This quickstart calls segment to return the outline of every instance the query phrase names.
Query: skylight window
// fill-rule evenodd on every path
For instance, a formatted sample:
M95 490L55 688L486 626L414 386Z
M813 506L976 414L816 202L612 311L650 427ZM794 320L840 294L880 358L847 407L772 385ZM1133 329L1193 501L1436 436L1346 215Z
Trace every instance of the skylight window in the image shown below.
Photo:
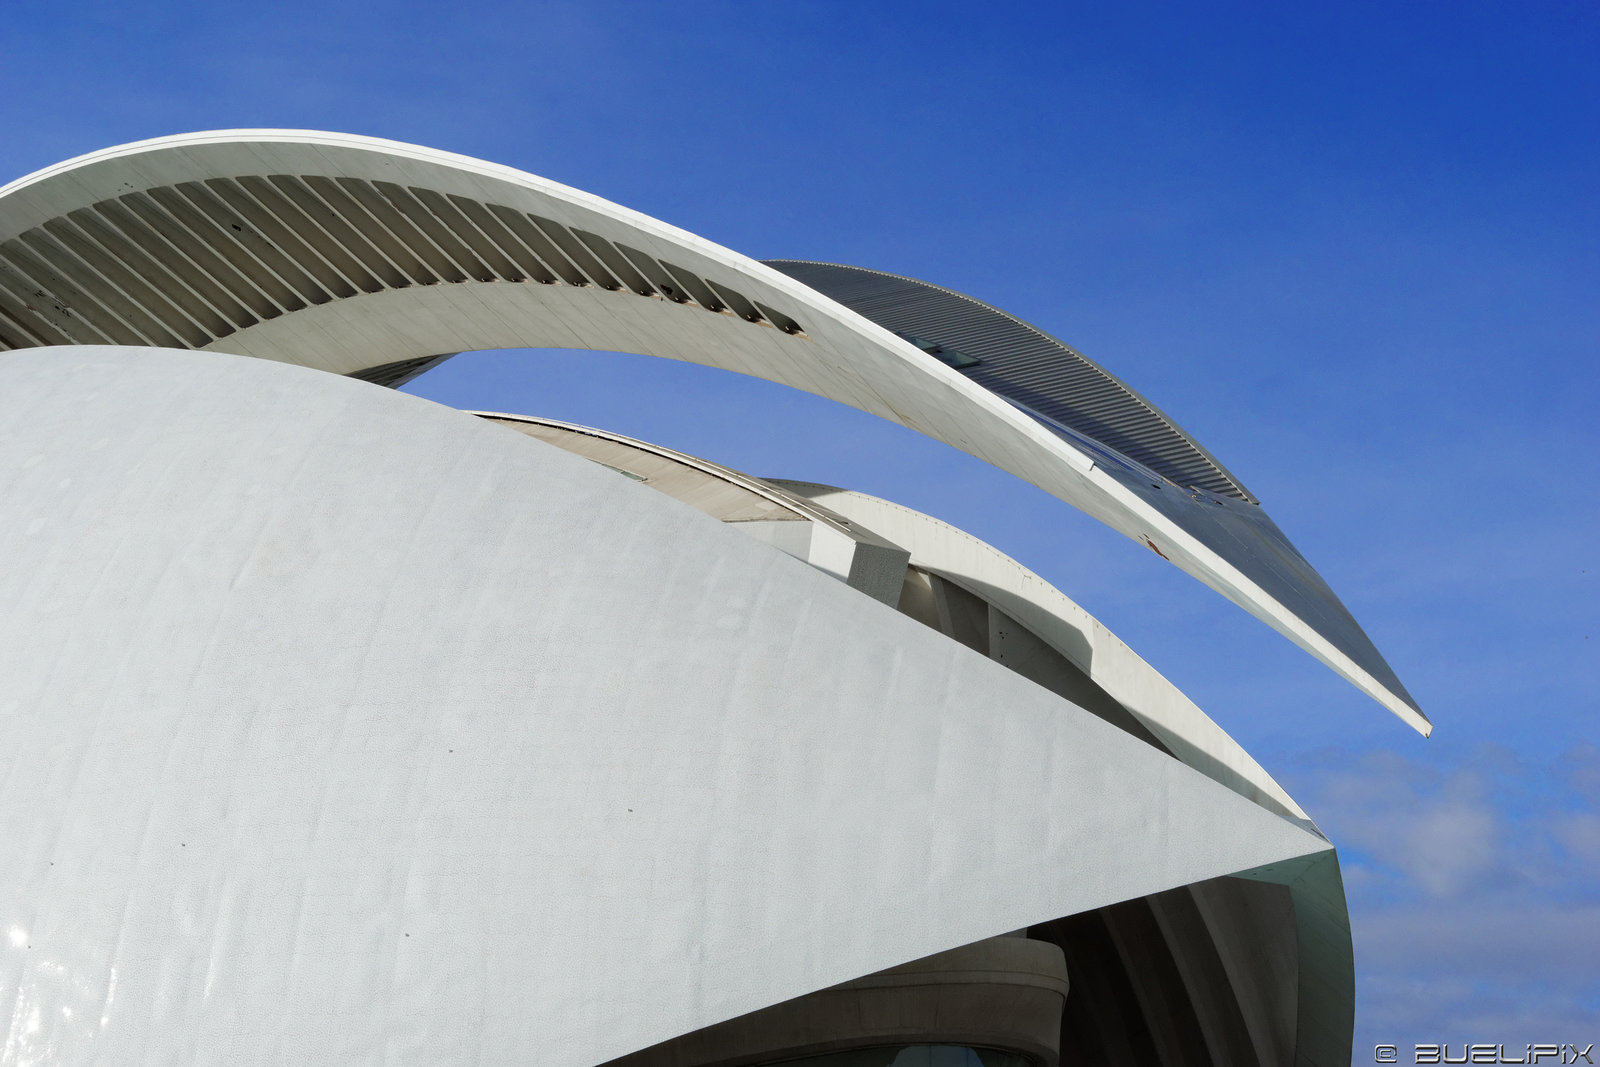
M895 331L898 336L955 369L965 369L981 364L981 359L955 349L947 347L905 332Z

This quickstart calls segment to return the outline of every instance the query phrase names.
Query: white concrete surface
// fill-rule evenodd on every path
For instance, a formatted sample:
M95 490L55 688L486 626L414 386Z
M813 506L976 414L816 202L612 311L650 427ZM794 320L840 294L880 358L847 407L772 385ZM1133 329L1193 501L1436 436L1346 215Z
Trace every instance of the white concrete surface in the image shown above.
M613 472L460 412L333 375L215 354L80 347L12 353L0 361L0 732L0 1063L504 1063L584 1066L831 984L1047 919L1210 877L1329 851L1326 842L1083 711L825 575Z

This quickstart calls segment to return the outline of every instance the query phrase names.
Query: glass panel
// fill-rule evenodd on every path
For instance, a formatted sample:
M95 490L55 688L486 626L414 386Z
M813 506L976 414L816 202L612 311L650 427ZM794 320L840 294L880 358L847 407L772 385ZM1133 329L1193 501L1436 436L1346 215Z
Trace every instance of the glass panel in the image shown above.
M969 354L902 331L895 331L896 335L909 342L927 354L931 355L955 369L962 369L979 365L983 360Z

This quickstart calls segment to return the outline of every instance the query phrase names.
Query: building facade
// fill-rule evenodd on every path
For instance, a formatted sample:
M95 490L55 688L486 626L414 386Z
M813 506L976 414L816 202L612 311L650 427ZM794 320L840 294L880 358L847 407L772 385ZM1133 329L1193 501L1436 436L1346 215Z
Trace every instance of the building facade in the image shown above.
M468 348L551 347L639 352L750 373L854 405L959 447L1077 506L1220 591L1426 733L1427 721L1349 614L1231 471L1123 382L1069 347L985 303L914 280L829 263L757 262L618 206L515 170L392 142L305 132L235 131L146 141L64 163L0 188L0 522L11 550L0 574L0 703L11 742L0 780L0 1015L5 1063L524 1063L650 1067L1349 1063L1354 969L1337 856L1305 812L1212 720L1061 592L980 540L897 504L830 486L761 479L598 429L526 416L456 411L387 389Z

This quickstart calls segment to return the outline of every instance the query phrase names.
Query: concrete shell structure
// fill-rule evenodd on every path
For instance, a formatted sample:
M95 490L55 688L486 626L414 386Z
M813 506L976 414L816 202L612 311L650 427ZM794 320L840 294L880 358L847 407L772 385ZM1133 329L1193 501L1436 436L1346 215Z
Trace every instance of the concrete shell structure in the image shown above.
M1283 789L1194 705L1064 595L980 541L888 502L810 483L764 481L607 432L522 416L460 413L385 389L460 349L520 346L614 349L691 360L781 381L895 419L1010 470L1138 539L1264 619L1420 728L1427 724L1354 621L1231 476L1153 408L1118 430L1087 390L1020 401L1021 372L984 347L1006 317L990 308L961 342L895 324L928 288L900 278L887 305L828 287L853 269L763 265L637 214L520 172L409 146L327 134L239 131L145 142L63 164L0 189L0 522L11 550L0 570L0 709L10 742L0 772L0 1063L525 1063L659 1067L986 1063L1344 1064L1349 1058L1354 965L1333 848ZM1092 384L1138 396L1090 363Z

